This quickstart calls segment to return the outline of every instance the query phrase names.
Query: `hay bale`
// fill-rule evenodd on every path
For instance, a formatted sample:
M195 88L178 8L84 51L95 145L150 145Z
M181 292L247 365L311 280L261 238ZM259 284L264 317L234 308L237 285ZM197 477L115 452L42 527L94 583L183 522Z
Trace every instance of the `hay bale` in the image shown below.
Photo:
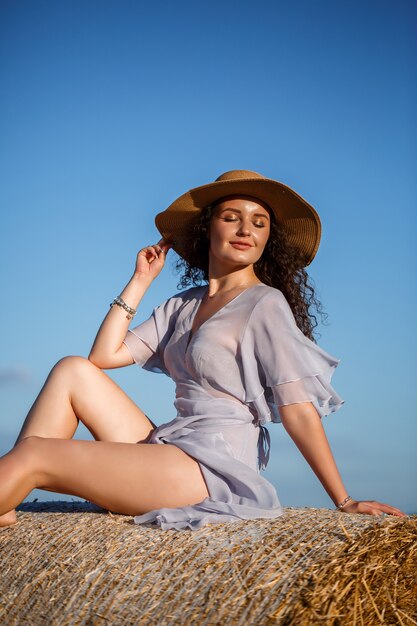
M341 514L327 509L287 508L286 514L274 520L255 520L208 526L196 531L164 531L151 525L136 526L131 517L111 514L87 502L24 503L19 509L17 526L0 529L0 623L5 626L29 624L63 625L130 624L150 625L219 624L225 625L280 624L299 626L315 624L338 625L417 624L416 595L417 516L399 518Z

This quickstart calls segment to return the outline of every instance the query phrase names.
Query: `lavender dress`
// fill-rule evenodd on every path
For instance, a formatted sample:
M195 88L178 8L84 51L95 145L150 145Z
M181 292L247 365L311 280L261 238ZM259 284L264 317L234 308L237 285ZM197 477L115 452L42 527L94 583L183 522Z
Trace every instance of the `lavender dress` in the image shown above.
M263 284L257 284L243 291L203 323L190 339L193 320L208 286L193 287L174 295L157 307L146 321L128 331L124 341L136 363L147 370L168 375L176 382L175 407L178 415L172 420L157 427L148 442L158 444L173 443L198 461L210 495L198 504L177 508L162 508L134 517L135 523L154 522L164 529L197 529L208 523L218 523L257 518L274 518L284 513L275 489L259 472L268 464L270 444L269 432L263 424L280 421L278 406L311 401L321 417L339 409L344 402L329 383L339 361L306 337L298 328L291 310L281 291Z

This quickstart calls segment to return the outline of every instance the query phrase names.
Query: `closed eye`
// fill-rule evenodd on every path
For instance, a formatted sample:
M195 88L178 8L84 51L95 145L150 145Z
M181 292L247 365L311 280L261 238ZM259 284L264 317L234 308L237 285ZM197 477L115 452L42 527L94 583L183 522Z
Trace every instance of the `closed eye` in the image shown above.
M266 224L262 222L254 223L254 225L258 228L263 228L267 225ZM232 222L236 221L237 218L236 218L227 217L222 219L227 222Z

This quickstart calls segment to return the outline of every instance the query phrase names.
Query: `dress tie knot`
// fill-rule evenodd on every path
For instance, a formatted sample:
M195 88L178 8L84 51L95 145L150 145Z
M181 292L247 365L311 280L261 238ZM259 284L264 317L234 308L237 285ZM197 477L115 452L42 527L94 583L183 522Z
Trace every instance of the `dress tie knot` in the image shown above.
M258 462L259 470L265 470L270 458L270 435L268 429L259 423L259 429L260 427L258 442Z

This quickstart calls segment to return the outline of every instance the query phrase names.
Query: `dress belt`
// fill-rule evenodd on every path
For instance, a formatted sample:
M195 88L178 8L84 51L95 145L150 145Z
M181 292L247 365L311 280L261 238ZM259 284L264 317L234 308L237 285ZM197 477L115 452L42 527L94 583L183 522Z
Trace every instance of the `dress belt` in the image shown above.
M264 470L269 462L270 454L270 435L268 429L259 423L259 429L260 427L258 442L258 462L259 470Z

